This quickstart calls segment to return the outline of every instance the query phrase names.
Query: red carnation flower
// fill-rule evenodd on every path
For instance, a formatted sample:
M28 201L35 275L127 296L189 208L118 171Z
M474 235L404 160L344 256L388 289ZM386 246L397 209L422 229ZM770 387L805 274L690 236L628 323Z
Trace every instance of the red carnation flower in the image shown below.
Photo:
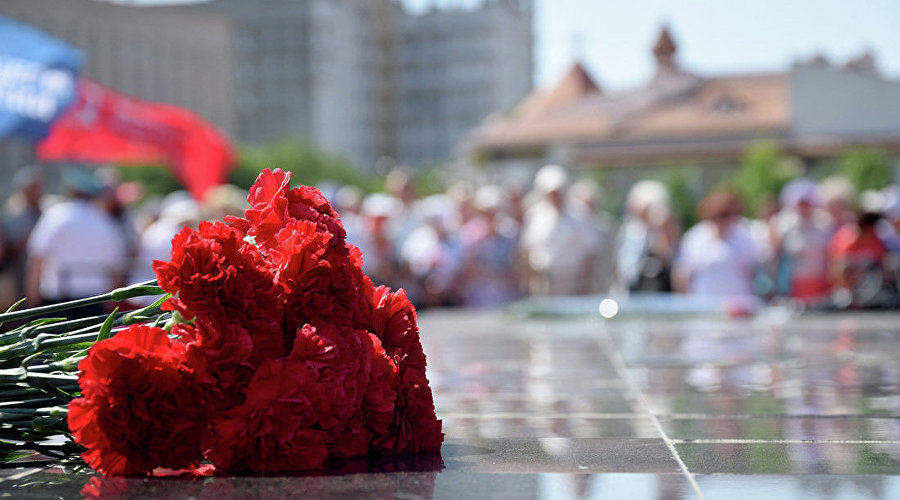
M212 434L207 443L207 457L215 462L217 469L232 472L247 470L259 473L312 469L320 466L327 456L326 432L312 427L318 420L316 408L332 397L316 382L317 376L303 361L290 358L268 359L259 367L247 389L247 399L245 403L232 409L212 423Z
M358 302L346 249L336 250L331 243L335 238L332 234L322 230L312 222L295 220L289 223L276 235L277 245L271 251L272 264L278 284L283 286L287 308L287 331L301 327L304 323L329 324L347 328L352 325Z
M245 212L245 218L226 216L225 221L243 234L254 237L256 244L265 249L272 248L276 243L274 237L276 233L282 229L288 220L286 192L290 183L290 174L279 169L272 172L268 169L264 169L259 175L249 191L247 200L250 206Z
M318 423L321 428L329 431L342 427L353 415L362 403L371 368L370 350L365 344L369 342L368 333L360 331L341 331L331 325L316 327L305 325L297 334L290 358L302 363L315 374L317 385L329 395L328 399L318 400L315 407Z
M345 240L345 231L337 213L319 190L313 187L301 186L301 187L289 190L285 194L288 202L287 209L289 215L295 219L313 222L336 237L335 247L342 247Z
M373 443L374 449L385 454L414 453L439 451L443 441L442 422L436 418L432 393L425 376L412 369L400 370L400 383L395 408L394 418L387 432L374 438Z
M345 243L345 232L336 212L317 189L309 187L289 188L290 174L279 169L272 171L266 169L260 173L248 196L250 207L245 213L245 218L230 217L226 220L238 233L251 236L266 255L279 284L287 291L288 319L286 332L292 332L306 323L324 324L328 323L343 327L357 327L365 323L367 304L358 289L365 285L361 269L362 261L358 251Z
M255 371L252 355L254 348L253 338L243 327L223 321L214 326L198 319L195 325L179 324L173 326L172 333L180 337L181 342L185 344L185 361L196 370L195 382L209 395L210 403L209 412L226 410L244 402L246 389ZM276 332L280 350L284 348L280 346L280 332Z
M145 474L158 467L177 469L195 466L203 453L222 472L266 472L315 469L328 457L351 457L371 453L391 454L438 450L442 442L441 422L436 418L414 308L403 290L377 289L362 271L362 252L345 242L345 232L336 212L316 188L291 188L288 172L263 170L250 190L245 218L227 217L228 224L202 222L197 230L185 229L174 237L171 262L153 262L160 286L174 295L163 307L178 312L189 322L172 326L173 342L160 328L132 327L114 338L97 344L82 364L82 397L70 405L69 422L76 439L88 448L83 457L97 469L110 474Z
M382 434L386 432L394 413L396 397L396 389L398 385L398 368L391 358L387 356L380 341L375 335L369 334L370 344L372 351L372 362L369 381L366 391L362 408L366 426L376 434Z
M116 475L149 474L155 467L184 468L198 462L202 457L199 441L205 429L203 414L205 399L194 383L194 372L182 361L183 347L169 339L164 330L143 325L134 325L112 337L95 344L79 365L81 372L79 379L83 397L75 399L69 404L68 423L75 440L88 449L81 456L93 468L105 474Z
M372 298L372 328L383 344L386 356L396 364L399 374L393 419L387 431L375 437L373 444L375 449L383 453L413 453L438 450L443 440L442 425L435 415L432 395L425 373L425 356L421 346L414 307L402 289L392 293L388 287L375 288Z
M253 236L258 244L266 250L277 246L275 235L291 221L297 220L315 223L321 231L330 232L336 239L333 244L337 248L343 247L345 233L337 214L326 199L317 189L305 186L290 190L290 173L279 169L271 170L265 169L258 176L248 195L249 209L245 211L245 219L230 217L225 220L242 233Z
M361 338L365 349L364 359L368 360L368 373L362 400L356 407L354 415L337 433L332 433L329 437L329 456L338 457L351 457L364 455L368 451L373 435L386 433L394 414L394 402L396 397L397 375L396 365L386 356L378 338L371 334L365 332Z
M388 356L392 358L400 369L407 368L414 368L424 375L426 362L419 335L415 309L403 289L393 292L388 287L380 286L374 289L372 300L372 331L379 337Z
M281 329L283 312L281 292L274 282L274 276L257 248L245 241L238 231L221 223L202 222L197 230L185 229L173 238L172 261L155 261L154 266L160 287L175 296L165 303L164 308L178 311L187 319L197 318L213 328L199 331L211 333L228 325L237 325L249 332L253 341L253 356L256 360L283 356L285 352Z

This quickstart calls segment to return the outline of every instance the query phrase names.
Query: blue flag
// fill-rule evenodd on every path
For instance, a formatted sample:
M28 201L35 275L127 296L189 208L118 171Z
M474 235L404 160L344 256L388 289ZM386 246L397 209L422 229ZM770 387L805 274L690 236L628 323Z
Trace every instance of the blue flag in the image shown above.
M0 88L0 138L14 136L34 141L40 140L46 136L53 121L62 114L75 96L77 77L81 64L82 56L80 52L67 44L28 25L0 16Z

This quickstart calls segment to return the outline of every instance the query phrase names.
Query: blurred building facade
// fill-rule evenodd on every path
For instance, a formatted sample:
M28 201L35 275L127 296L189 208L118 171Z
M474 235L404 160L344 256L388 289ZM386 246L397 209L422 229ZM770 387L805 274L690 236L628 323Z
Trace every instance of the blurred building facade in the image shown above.
M558 162L581 168L603 167L612 172L634 172L634 168L677 164L738 165L748 145L757 140L771 140L788 153L808 162L831 157L852 146L875 146L895 154L900 152L900 81L890 81L879 75L871 53L865 53L841 66L832 66L820 56L794 65L785 72L703 76L688 72L677 60L677 47L667 27L663 28L651 52L656 62L656 72L643 87L622 93L606 93L577 62L553 89L531 92L508 116L490 116L468 134L461 147L466 157L474 163L487 164L508 176L522 170L531 172L547 162Z
M150 7L120 5L93 0L4 0L0 5L0 14L32 25L74 46L84 53L82 75L118 91L146 100L164 102L192 109L230 134L235 133L236 117L232 79L235 61L231 52L231 27L226 17L204 5L173 5Z
M489 1L475 9L431 10L418 14L405 13L401 18L400 68L399 133L399 160L415 165L440 163L454 156L456 145L464 134L492 112L503 112L509 110L532 89L533 61L531 48L533 44L533 13L531 1Z
M385 155L411 165L449 159L462 133L478 123L485 115L510 107L530 90L532 79L532 25L530 1L490 0L472 10L434 10L421 14L410 13L397 0L218 0L179 5L125 4L99 0L4 0L0 5L0 14L31 24L85 52L84 77L141 99L170 103L194 110L238 141L257 145L281 139L302 140L344 157L359 168L373 169L377 159ZM5 161L20 163L28 156L21 146L6 146Z
M82 75L118 91L147 100L164 102L190 108L217 125L233 138L237 121L232 83L233 63L230 48L231 31L227 18L204 6L163 6L148 8L120 5L92 0L4 0L0 5L0 14L32 25L71 44L85 53ZM32 146L22 140L0 140L0 174L7 174L33 160Z

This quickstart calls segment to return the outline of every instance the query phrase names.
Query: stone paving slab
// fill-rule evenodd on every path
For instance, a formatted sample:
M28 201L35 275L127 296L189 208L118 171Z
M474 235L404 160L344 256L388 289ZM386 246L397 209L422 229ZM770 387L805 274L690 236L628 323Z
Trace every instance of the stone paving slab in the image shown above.
M551 314L551 303L543 303L541 315L523 314L521 307L506 311L422 311L419 319L438 416L443 418L447 439L441 455L357 460L331 464L324 472L269 477L237 477L198 480L100 478L85 470L53 463L26 462L0 469L0 497L26 498L77 497L97 492L127 498L264 498L300 496L310 498L510 498L521 499L613 498L708 499L781 498L891 499L900 497L900 313L791 315L768 313L737 321L718 314L642 315L633 310L609 321L569 306L564 314Z

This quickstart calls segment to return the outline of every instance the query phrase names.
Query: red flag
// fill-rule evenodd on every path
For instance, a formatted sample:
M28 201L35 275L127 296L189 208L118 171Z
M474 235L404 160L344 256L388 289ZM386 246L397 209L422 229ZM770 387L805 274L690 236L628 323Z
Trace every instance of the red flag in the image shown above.
M143 101L116 92L83 78L79 82L78 94L75 101L62 117L52 125L49 136L37 146L37 155L43 161L81 161L91 163L139 164L162 163L169 165L174 175L194 197L201 199L207 190L225 182L232 158L231 148L226 138L211 125L189 110L172 105Z

